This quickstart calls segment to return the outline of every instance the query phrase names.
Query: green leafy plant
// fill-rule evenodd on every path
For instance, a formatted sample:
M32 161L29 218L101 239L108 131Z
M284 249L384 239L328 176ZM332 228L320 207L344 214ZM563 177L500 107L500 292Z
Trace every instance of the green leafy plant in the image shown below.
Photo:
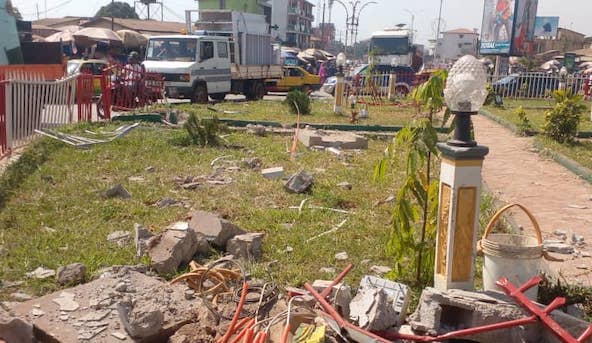
M523 107L524 106L520 106L516 111L515 113L518 117L519 121L519 123L517 126L518 133L521 135L531 135L534 130L534 128L528 117L526 112Z
M543 280L540 285L538 295L538 302L545 304L550 304L556 297L562 297L566 299L565 309L568 305L581 304L587 321L592 321L592 288L588 287L571 284L565 280L560 278L554 278L547 275L543 275Z
M568 89L566 90L560 90L553 92L553 96L556 102L556 104L554 108L546 112L545 117L545 123L543 127L544 134L556 141L560 143L573 143L579 130L579 126L581 119L580 114L584 112L586 108L581 96L573 93Z
M391 236L387 244L387 251L394 259L394 278L415 281L417 285L425 285L433 280L438 203L438 180L432 177L435 161L434 157L438 155L437 144L438 140L437 133L433 125L434 115L444 107L443 91L447 75L443 70L433 74L428 82L415 89L412 95L422 116L399 132L388 148L384 158L375 167L374 176L375 180L383 179L391 163L405 166L405 179L397 194L393 214L393 226ZM450 111L446 110L445 118L449 116Z
M487 89L488 93L487 97L484 103L485 106L495 104L496 93L492 85L493 84L488 83L487 85Z
M213 146L218 146L220 143L220 138L218 135L222 130L223 128L218 119L217 116L210 118L200 118L196 113L191 113L184 127L188 134L192 144L202 146L200 147Z
M285 101L284 99L284 103L288 106L292 114L297 114L299 113L303 115L307 115L311 114L311 102L309 96L305 93L299 90L291 90L287 95Z

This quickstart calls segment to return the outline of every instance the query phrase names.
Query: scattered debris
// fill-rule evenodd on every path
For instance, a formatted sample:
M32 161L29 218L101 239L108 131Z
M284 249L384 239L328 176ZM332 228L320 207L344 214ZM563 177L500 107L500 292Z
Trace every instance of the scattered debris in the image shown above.
M321 146L345 149L368 149L368 139L350 132L314 130L308 129L298 130L298 140L306 146L308 147L315 146Z
M337 232L340 228L344 226L347 221L347 219L343 220L343 221L333 228L320 234L308 239L307 239L306 243L308 243L321 237Z
M134 338L145 338L153 336L162 330L164 322L164 315L158 307L149 306L152 304L146 303L134 304L130 301L126 302L122 302L118 304L118 312L122 323L129 335Z
M194 177L190 176L186 177L176 177L174 180L175 183L184 189L188 190L192 190L196 189L201 186L208 185L227 185L232 183L234 179L227 177L222 177L214 174L209 176L202 176Z
M133 182L135 182L142 183L146 181L144 177L140 176L130 176L132 177L128 177L128 181Z
M393 195L391 195L386 198L386 199L375 202L374 206L379 206L385 204L394 202L396 199L397 198Z
M116 231L111 233L107 236L107 240L110 242L115 244L120 247L123 247L128 244L131 239L131 234L127 231Z
M350 304L350 319L359 326L367 330L376 331L381 331L386 330L396 325L396 317L392 305L392 301L389 301L389 297L383 289L365 288L358 291L358 293L353 299Z
M52 277L54 277L56 274L55 270L49 269L43 267L39 267L34 270L34 271L26 273L26 277L38 279L46 279Z
M285 188L289 191L295 193L304 193L312 186L314 179L313 175L304 171L295 174L291 176L285 184Z
M33 343L38 341L34 337L34 329L32 324L22 319L14 317L9 313L5 311L0 306L0 334L3 340L7 343Z
M171 206L174 206L180 203L179 201L171 198L166 197L159 200L155 203L155 206L161 209Z
M331 274L335 274L336 270L335 268L331 267L321 267L319 271L323 273Z
M584 206L571 204L567 206L568 208L584 210L584 209L588 209L588 207L586 206Z
M68 264L69 265L58 268L57 273L57 280L58 284L63 285L72 285L82 283L86 280L86 266L81 263Z
M43 226L41 229L41 231L49 234L53 234L54 233L58 231L54 229L47 226Z
M15 301L21 302L26 301L33 299L33 297L25 293L17 292L15 292L10 294L10 297Z
M316 291L321 292L325 291L328 287L330 290L328 294L332 299L335 306L338 310L345 317L349 317L351 309L350 310L350 305L352 301L352 294L350 286L346 284L342 283L338 283L333 285L333 281L321 280L315 280L312 285L312 286Z
M247 234L238 235L229 240L227 244L226 251L236 257L241 259L248 260L257 260L261 258L263 251L262 247L264 234L262 233L245 233Z
M341 156L343 155L343 151L337 148L333 147L328 147L330 148L326 148L326 151L330 152L337 156Z
M262 169L261 173L265 178L272 179L281 179L284 175L284 168L282 167L274 167L272 168Z
M254 170L259 169L261 168L262 164L262 163L261 159L257 157L252 157L254 158L245 158L242 160L242 164L247 167Z
M210 162L210 166L213 167L215 166L217 162L225 160L232 157L231 155L224 155L226 156L221 156L216 158Z
M109 198L113 198L117 197L119 198L126 199L131 198L131 194L129 192L122 184L118 184L108 190L104 193L105 197Z
M35 129L36 133L58 140L70 145L80 148L88 147L97 144L110 142L125 135L138 126L139 126L139 123L135 123L130 125L125 125L118 127L115 131L109 132L102 132L98 133L90 131L86 132L95 135L100 135L101 139L92 138L79 136L80 135L66 134L54 130L46 129Z
M265 136L266 132L266 127L262 125L258 125L248 124L246 127L246 132L250 134L253 134L259 136Z
M572 244L579 245L583 245L585 240L584 236L575 234L572 234L571 238Z
M177 230L174 226L160 234L156 243L152 246L148 248L148 254L151 259L151 265L160 275L168 275L174 273L181 264L188 263L196 253L198 245L197 238L193 230L189 230L187 225L187 230Z
M227 242L232 238L238 235L245 234L246 232L235 225L213 213L202 211L196 211L191 214L191 220L189 223L189 228L196 233L205 236L206 240L215 246L222 249L226 249Z
M55 303L59 306L59 310L62 311L69 312L76 311L80 306L78 302L74 301L75 295L76 294L64 291L59 295L59 297L54 298L53 301Z
M348 252L341 252L336 254L335 255L335 259L339 261L343 261L348 259L349 257L347 253Z
M387 266L381 266L375 265L371 267L370 266L370 270L375 273L381 275L386 274L392 271L392 268L391 268Z
M156 170L154 166L149 166L145 168L144 171L147 172L154 172Z
M551 242L551 243L544 241L547 243L544 243L543 248L548 252L550 252L562 254L572 254L574 251L574 247L570 245L563 243L559 243Z
M340 182L342 183L338 183L337 186L338 187L348 190L352 190L353 186L348 182Z
M154 235L152 232L145 228L141 225L137 223L134 224L135 237L136 253L136 257L140 258L145 255L150 247L150 242Z

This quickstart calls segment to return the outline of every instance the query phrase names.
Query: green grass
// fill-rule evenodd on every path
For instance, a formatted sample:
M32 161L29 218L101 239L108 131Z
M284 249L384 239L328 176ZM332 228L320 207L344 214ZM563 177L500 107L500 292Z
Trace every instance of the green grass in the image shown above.
M201 115L210 116L216 113L220 119L248 120L269 121L278 122L284 124L295 124L297 119L295 115L289 114L287 106L278 101L255 101L253 102L224 102L214 105L205 105L189 104L175 105L174 108L189 113L194 112ZM384 106L369 106L369 119L360 119L359 125L403 126L410 122L415 116L415 108L408 105L396 106L392 105ZM336 115L333 111L333 100L314 100L311 102L312 110L311 115L303 115L300 120L305 123L324 124L350 124L350 110L346 109L345 115ZM226 114L222 111L239 112L235 114ZM214 112L207 108L216 108L219 112Z
M562 154L575 161L587 168L592 169L592 140L588 139L581 139L572 144L562 144L544 136L537 136L536 142L546 148Z
M105 241L108 233L118 230L133 232L133 225L136 221L159 231L171 223L186 217L188 209L177 207L159 209L151 204L164 197L184 199L196 208L220 213L246 230L267 233L264 262L254 268L254 272L267 273L265 262L278 261L272 274L277 283L299 285L305 281L334 276L321 274L318 268L333 266L339 269L351 261L357 265L350 278L360 278L372 264L388 264L384 246L389 231L390 205L375 207L374 203L394 192L397 182L392 174L382 185L371 182L372 168L381 155L386 143L381 141L371 141L369 150L352 154L350 162L346 163L329 153L308 151L301 147L299 158L291 162L285 148L291 143L289 138L277 136L258 137L235 133L226 137L230 142L243 145L246 149L234 150L177 146L173 144L185 132L145 126L133 131L127 136L111 143L98 145L86 150L79 150L43 139L28 150L37 151L49 144L45 162L31 165L26 161L17 162L9 168L6 175L26 164L32 172L16 184L5 198L5 206L0 211L0 246L4 247L0 261L0 280L22 280L25 273L41 266L54 269L62 265L77 262L85 263L91 273L110 265L136 263L133 244L120 248ZM300 195L290 194L283 189L283 181L266 180L257 172L243 169L239 172L225 172L235 181L229 186L212 186L194 191L180 189L172 182L175 176L198 176L212 173L211 160L229 154L232 160L240 161L244 157L256 156L262 159L265 167L284 166L288 175L302 169L316 172L314 188L310 194ZM301 215L288 207L298 205L305 197L314 205L351 210L353 214L345 215L322 211L305 210ZM130 200L104 199L101 192L121 182L133 195ZM53 281L37 282L28 281L26 288L37 295L57 289ZM348 222L336 233L306 244L307 239L331 228L346 218ZM335 262L333 254L346 250L351 258L345 262ZM344 180L353 184L353 190L347 191L335 186ZM129 181L131 176L143 176L145 183ZM155 166L156 172L143 171L148 166ZM285 254L286 246L294 247L294 252ZM371 261L367 266L359 263L367 258ZM55 229L55 233L48 233L43 227Z
M484 107L485 110L494 115L506 120L515 125L519 125L520 121L516 113L519 106L523 106L532 125L537 131L542 131L545 121L545 112L554 106L554 101L548 100L513 100L505 99L503 107L497 107L492 105ZM587 112L581 115L582 119L580 125L580 131L592 131L592 122Z

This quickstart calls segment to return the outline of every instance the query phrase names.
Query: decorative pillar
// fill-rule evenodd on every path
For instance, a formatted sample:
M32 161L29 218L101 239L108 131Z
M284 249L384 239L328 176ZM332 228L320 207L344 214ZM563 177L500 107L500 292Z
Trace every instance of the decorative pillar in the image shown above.
M344 85L345 85L344 80L344 76L341 72L336 75L336 80L334 100L334 113L337 114L342 115L344 112Z
M479 231L479 213L482 178L481 173L483 161L489 150L487 147L478 145L471 137L471 116L477 114L487 95L485 70L483 65L472 56L465 56L454 65L449 74L445 91L445 99L448 106L455 116L456 127L453 138L446 143L441 143L437 145L441 153L440 197L439 206L434 283L436 288L442 290L453 289L474 290L475 265L477 236Z
M389 77L388 94L388 98L390 101L394 101L396 96L395 92L396 88L397 77L395 73L391 72Z

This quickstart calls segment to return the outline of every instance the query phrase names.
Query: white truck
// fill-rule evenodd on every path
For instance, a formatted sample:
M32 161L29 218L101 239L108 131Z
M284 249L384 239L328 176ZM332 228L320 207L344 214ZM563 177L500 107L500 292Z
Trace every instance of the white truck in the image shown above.
M154 36L149 38L146 53L146 60L142 63L147 71L162 74L165 80L165 93L168 98L191 99L191 103L207 103L210 97L215 100L223 100L226 94L244 94L248 100L262 99L266 92L265 82L282 78L283 74L282 68L274 57L270 34L264 16L233 11L212 10L208 11L199 11L199 20L195 24L196 32L190 14L197 11L186 11L187 31L195 34L187 35Z

